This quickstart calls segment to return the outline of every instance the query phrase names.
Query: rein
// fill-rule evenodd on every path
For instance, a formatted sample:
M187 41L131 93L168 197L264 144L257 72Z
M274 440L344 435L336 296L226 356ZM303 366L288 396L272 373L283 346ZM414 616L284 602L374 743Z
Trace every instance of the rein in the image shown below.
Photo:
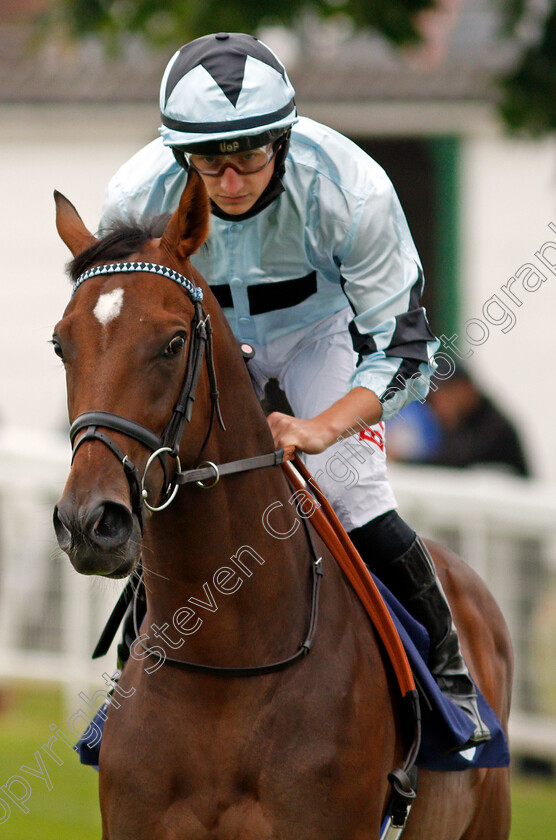
M165 654L163 664L169 665L190 671L225 677L245 677L260 676L284 670L306 656L311 650L317 627L320 587L323 575L322 557L317 558L312 539L310 540L313 557L311 565L312 575L312 591L309 623L306 637L294 654L282 660L266 664L254 666L214 666L201 663L174 659ZM138 625L136 608L138 598L136 590L134 598L133 609L134 631L138 642L145 653L151 656L161 656L158 652L142 642Z
M122 464L129 486L132 509L139 521L142 534L144 529L143 505L153 512L161 511L173 501L180 485L195 482L203 488L211 488L218 483L220 476L280 464L285 459L283 449L265 455L234 461L219 466L207 460L192 470L182 471L179 456L179 447L186 423L190 421L203 360L206 360L210 391L211 411L209 425L200 453L204 450L212 429L215 417L224 431L225 426L221 415L214 363L210 317L202 308L203 292L193 281L167 266L146 262L124 262L101 265L90 269L79 276L74 284L73 293L87 280L93 277L119 273L153 273L171 279L186 291L194 306L195 311L191 324L191 335L187 362L183 383L169 422L160 436L141 424L111 412L99 411L84 412L73 421L70 428L70 440L73 446L72 464L80 445L96 439L106 446ZM119 446L100 427L121 433L138 441L152 452L141 478L137 468ZM148 502L148 492L145 486L148 470L155 459L160 461L165 476L159 504L155 507ZM177 467L171 479L169 474L168 457L174 457ZM209 478L212 483L204 484Z
M323 575L323 569L322 556L318 556L313 534L305 518L301 516L302 521L312 556L311 566L312 578L312 589L309 621L306 636L295 653L284 659L266 664L254 666L215 666L202 663L175 659L165 654L163 663L186 670L225 677L245 677L260 676L284 670L308 654L312 647L317 628L320 588ZM143 643L137 615L137 607L143 576L142 571L139 580L139 585L134 588L133 599L133 619L135 635L143 651L150 656L159 656L156 650L152 650L149 646Z
M175 659L165 654L163 663L186 670L226 677L245 677L260 676L284 670L308 654L312 647L317 627L320 590L323 574L322 556L318 556L313 534L304 516L300 516L312 555L311 565L312 583L310 612L307 633L296 652L285 659L257 666L215 666L197 662ZM144 599L143 570L137 570L124 589L106 625L93 654L93 659L99 658L107 653L117 631L130 603L132 602L134 632L137 641L145 653L150 656L159 656L158 652L142 642L138 616L138 603ZM278 455L283 456L283 449L278 452L234 462L218 467L210 462L209 468L193 470L179 474L183 484L193 480L202 487L212 487L218 480L220 474L229 474L262 466L270 466L282 462L274 458ZM216 479L212 485L201 485L199 480L214 474L216 469Z

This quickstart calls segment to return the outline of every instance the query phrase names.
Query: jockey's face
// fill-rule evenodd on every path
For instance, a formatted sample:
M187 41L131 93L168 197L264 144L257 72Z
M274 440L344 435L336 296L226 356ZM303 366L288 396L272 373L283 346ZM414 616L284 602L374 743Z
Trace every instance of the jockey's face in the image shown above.
M226 213L232 215L240 215L250 210L265 190L271 180L275 166L275 155L260 171L247 174L239 172L230 165L224 165L223 171L218 175L210 175L199 173L206 187L210 197L218 207ZM226 156L221 156L224 164Z

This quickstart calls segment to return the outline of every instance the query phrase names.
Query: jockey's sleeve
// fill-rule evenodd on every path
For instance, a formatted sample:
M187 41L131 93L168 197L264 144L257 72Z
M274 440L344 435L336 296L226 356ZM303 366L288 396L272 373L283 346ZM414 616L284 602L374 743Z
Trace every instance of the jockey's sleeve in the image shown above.
M384 172L377 178L375 171L371 188L359 197L339 259L344 291L355 313L350 328L354 348L359 356L358 367L352 379L352 387L363 386L373 391L383 403L383 420L388 419L413 400L424 401L430 386L430 378L436 367L433 356L439 345L429 326L421 298L424 282L422 267L403 212L393 186Z
M159 138L144 147L123 164L111 179L106 189L99 227L101 233L106 232L114 222L123 222L127 224L135 222L145 222L154 217L175 211L186 182L186 173L175 160L171 150L164 146Z

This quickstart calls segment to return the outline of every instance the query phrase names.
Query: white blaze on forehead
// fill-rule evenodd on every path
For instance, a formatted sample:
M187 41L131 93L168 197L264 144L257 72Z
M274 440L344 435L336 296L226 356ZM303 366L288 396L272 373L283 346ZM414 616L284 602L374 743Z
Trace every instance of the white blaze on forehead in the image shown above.
M105 326L119 315L122 308L124 292L123 288L117 288L108 293L101 294L94 308L93 313L101 324Z

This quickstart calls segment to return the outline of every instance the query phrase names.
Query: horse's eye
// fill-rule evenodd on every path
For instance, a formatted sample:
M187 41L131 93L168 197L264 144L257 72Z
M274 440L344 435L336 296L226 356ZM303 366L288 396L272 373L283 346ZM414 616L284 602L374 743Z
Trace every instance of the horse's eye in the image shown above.
M178 355L184 347L186 343L185 335L178 334L170 341L165 350L164 355L166 357L172 357Z
M64 360L63 352L60 343L57 338L53 338L51 342L55 353L60 359Z

